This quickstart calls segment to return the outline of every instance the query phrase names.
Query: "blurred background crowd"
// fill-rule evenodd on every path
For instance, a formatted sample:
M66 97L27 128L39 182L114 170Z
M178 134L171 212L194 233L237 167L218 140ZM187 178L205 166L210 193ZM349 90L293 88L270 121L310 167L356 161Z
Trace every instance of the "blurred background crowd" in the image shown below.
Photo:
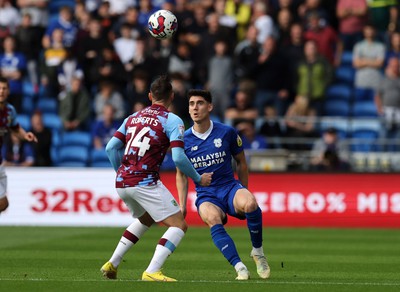
M150 104L147 96L150 82L157 74L170 73L176 97L171 110L177 114L190 126L185 92L190 88L203 88L211 91L214 99L213 119L236 126L247 150L280 149L311 152L310 169L349 170L349 152L399 151L400 147L395 143L400 137L400 37L399 0L177 0L92 0L84 1L62 0L0 0L0 73L10 80L10 101L17 109L21 125L36 132L40 141L39 145L19 145L10 137L3 150L8 165L108 166L103 148L125 116ZM178 31L172 39L159 41L151 37L147 30L147 18L158 9L171 10L178 18ZM360 143L344 144L347 138L360 139ZM382 139L383 143L368 143Z

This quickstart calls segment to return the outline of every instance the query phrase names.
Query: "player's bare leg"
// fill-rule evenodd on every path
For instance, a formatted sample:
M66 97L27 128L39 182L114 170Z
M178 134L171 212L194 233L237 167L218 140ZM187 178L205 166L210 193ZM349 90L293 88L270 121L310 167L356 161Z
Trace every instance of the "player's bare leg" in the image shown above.
M9 204L8 200L6 196L5 196L1 198L0 199L0 214L3 211L5 211L9 205Z
M237 273L236 280L247 280L250 278L250 274L247 268L243 263L240 258L233 240L226 231L223 225L223 220L226 216L221 209L217 206L209 202L205 202L200 205L199 209L199 213L203 221L210 227L211 235L213 241L216 246L224 256L235 269Z
M127 228L124 232L114 252L109 261L102 266L101 271L104 277L108 279L117 279L117 270L120 263L124 255L129 251L132 246L138 242L141 237L155 221L150 216L147 212L136 220L130 225Z
M256 264L258 274L261 278L266 279L270 277L270 268L265 257L262 245L262 213L253 194L246 189L241 189L236 192L234 200L235 211L239 214L243 215L247 218L247 223L253 248L250 254Z
M184 236L187 229L187 225L185 221L181 212L179 212L163 220L163 222L168 228L159 241L157 245L152 259L147 269L143 272L142 279L144 281L156 281L173 282L177 280L166 276L160 271L163 265L170 254L173 253L176 248Z

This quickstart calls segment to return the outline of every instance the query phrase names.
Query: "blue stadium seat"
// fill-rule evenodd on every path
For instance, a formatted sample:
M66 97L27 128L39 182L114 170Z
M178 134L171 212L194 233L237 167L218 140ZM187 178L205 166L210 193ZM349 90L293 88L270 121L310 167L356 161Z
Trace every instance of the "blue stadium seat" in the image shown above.
M335 128L337 131L339 137L343 139L348 137L351 130L350 123L348 119L344 118L338 118L322 117L320 121L320 125L321 135L326 129L331 128Z
M65 132L62 134L61 141L61 145L78 146L84 146L88 148L92 146L92 136L89 132L79 131L73 131L69 132Z
M28 114L28 115L32 114L32 113L34 109L34 104L33 97L31 96L27 96L27 95L22 97L22 103L21 107L22 113Z
M53 14L58 13L60 8L64 6L69 6L67 7L74 8L75 6L75 1L73 0L54 0L47 2L49 3L48 7L50 14Z
M374 102L372 101L355 101L352 108L352 116L357 117L378 117L378 114L376 106Z
M31 128L31 123L29 115L25 114L18 114L17 116L17 120L21 127L26 130L30 130Z
M46 97L40 97L37 103L36 107L43 113L52 113L57 114L58 112L58 102L56 98Z
M356 139L355 143L353 143L351 149L357 152L366 152L377 151L380 147L374 143L376 139L378 139L380 134L381 128L381 123L379 119L353 119L351 125L351 138Z
M353 96L352 87L348 85L344 84L336 84L329 86L326 92L326 98L330 100L336 100L340 99L348 102L348 101L352 100Z
M92 149L90 153L90 159L91 163L89 164L93 167L111 167L111 164L106 153L104 149L98 150L100 149Z
M352 67L353 57L353 52L351 51L343 51L341 57L341 61L340 66L347 66Z
M342 100L327 100L325 101L324 110L324 115L329 116L335 116L348 117L350 113L350 107L349 102Z
M51 113L44 113L42 116L44 125L49 128L53 130L61 131L63 129L63 125L61 119L57 114Z
M354 97L356 101L360 101L362 100L369 101L373 101L374 99L374 91L373 89L365 88L355 88L354 91Z
M339 66L339 67L335 69L335 79L337 83L344 83L352 86L354 84L355 72L354 68L347 66Z
M24 96L27 96L32 97L34 94L34 89L32 83L28 80L23 80L22 88L22 92Z
M83 146L72 146L62 145L59 147L58 154L58 159L57 166L76 166L81 167L86 166L88 165L89 157L89 151L87 147Z

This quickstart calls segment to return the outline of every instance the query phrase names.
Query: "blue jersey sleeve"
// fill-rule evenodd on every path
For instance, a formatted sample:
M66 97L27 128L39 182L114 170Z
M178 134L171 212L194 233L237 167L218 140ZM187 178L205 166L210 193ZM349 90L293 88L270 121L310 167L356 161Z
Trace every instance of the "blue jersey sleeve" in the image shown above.
M229 133L230 149L233 156L234 156L240 153L244 150L242 141L239 135L235 129L231 127L230 128Z
M167 121L165 125L166 134L171 142L174 141L179 141L183 143L185 127L183 122L181 118L176 115L172 113L169 113Z

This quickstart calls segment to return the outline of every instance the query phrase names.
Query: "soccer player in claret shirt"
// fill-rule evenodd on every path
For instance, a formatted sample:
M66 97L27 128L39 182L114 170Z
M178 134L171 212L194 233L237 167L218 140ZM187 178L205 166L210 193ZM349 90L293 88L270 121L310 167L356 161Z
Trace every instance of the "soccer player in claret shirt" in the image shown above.
M10 130L12 134L17 136L21 140L25 140L31 142L37 142L36 136L31 132L26 132L19 124L17 120L17 114L15 108L10 104L7 101L9 94L9 84L7 79L3 77L0 77L0 148L2 147L4 135ZM1 152L0 155L0 213L8 207L9 203L6 195L7 187L7 178L4 167L1 163L2 161Z
M135 244L154 222L163 222L168 228L159 241L152 259L149 265L142 275L142 281L177 281L162 274L161 268L169 255L175 250L187 230L187 226L178 204L170 192L160 181L159 168L169 147L172 147L172 158L178 168L200 185L207 186L211 183L212 173L204 173L200 175L191 164L184 152L183 147L184 124L180 118L167 110L172 102L174 95L169 77L164 75L159 77L151 84L149 96L152 105L127 117L106 146L106 151L113 167L116 171L116 188L119 195L128 207L135 220L124 232L110 260L102 266L101 271L106 278L115 279L117 275L117 269L125 253Z
M196 170L200 173L213 172L213 179L210 187L204 187L195 182L197 198L195 203L201 218L210 228L212 240L216 246L237 272L236 280L249 280L250 273L239 257L235 244L224 228L228 215L247 221L252 247L250 255L254 260L257 267L257 272L262 279L270 278L270 269L263 251L262 242L262 213L253 194L248 189L248 168L241 140L235 129L227 125L212 121L209 116L213 108L211 94L204 90L190 90L188 94L189 102L189 113L195 125L186 131L184 136L185 144L185 152ZM179 197L179 201L185 203L188 191L188 182L185 174L177 170L177 185ZM233 157L237 166L238 181L235 179L231 162ZM186 204L181 204L182 214L186 214Z

